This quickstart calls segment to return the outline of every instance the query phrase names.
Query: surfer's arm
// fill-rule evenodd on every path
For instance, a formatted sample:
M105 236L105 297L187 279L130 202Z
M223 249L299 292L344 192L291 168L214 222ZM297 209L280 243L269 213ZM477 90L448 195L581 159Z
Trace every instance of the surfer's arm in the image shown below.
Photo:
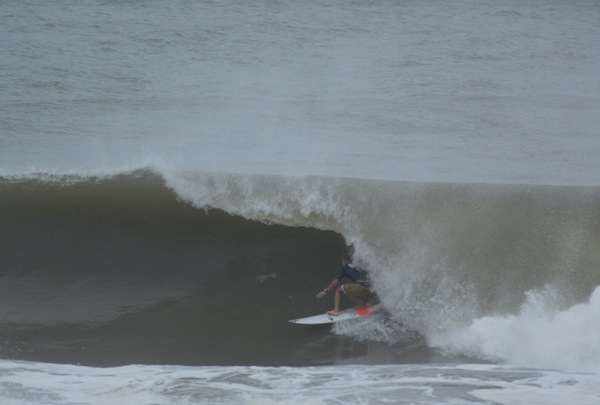
M334 278L328 286L327 288L321 291L317 294L317 298L321 298L326 295L329 291L331 291L338 285L340 281L338 278Z

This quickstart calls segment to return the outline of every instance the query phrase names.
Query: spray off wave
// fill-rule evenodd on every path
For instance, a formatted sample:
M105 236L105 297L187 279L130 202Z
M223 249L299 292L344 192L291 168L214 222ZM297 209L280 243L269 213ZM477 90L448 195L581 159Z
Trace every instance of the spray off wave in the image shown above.
M598 311L598 293L591 294L600 282L600 255L597 248L600 241L600 189L571 187L467 184L412 183L317 177L296 178L187 173L165 175L166 182L181 198L197 207L217 207L253 220L337 231L356 247L358 260L370 270L378 293L386 308L397 318L425 336L429 343L444 350L467 353L490 360L522 365L559 368L597 368L600 363L600 336L589 321ZM570 334L548 333L568 327Z

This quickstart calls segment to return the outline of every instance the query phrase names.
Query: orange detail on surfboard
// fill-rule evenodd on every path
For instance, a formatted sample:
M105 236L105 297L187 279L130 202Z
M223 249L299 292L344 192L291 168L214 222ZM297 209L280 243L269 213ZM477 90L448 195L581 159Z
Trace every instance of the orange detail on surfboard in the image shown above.
M360 316L364 316L369 314L371 313L371 309L366 307L356 307L358 308L354 308L355 312Z

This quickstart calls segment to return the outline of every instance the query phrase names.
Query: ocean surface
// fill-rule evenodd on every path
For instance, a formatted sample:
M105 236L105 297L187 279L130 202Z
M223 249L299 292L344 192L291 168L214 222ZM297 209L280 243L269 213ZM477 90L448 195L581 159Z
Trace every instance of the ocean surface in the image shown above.
M5 404L386 404L600 404L600 69L600 3L596 1L403 1L3 0L0 5L0 403ZM336 274L340 257L352 244L358 265L367 269L385 312L330 327L292 325L287 320L331 310L333 297L315 298Z

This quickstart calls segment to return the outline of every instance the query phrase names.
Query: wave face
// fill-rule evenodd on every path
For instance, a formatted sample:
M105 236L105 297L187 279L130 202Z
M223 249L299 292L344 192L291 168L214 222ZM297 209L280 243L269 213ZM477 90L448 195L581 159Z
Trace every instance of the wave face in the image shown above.
M467 356L481 360L537 367L589 369L600 363L597 327L590 321L600 308L595 287L599 285L600 189L579 187L415 183L320 177L288 177L186 172L158 173L139 171L106 178L76 178L70 177L5 179L0 186L0 223L2 240L0 298L3 311L0 322L4 342L0 349L3 358L105 365L140 363L197 364L317 364L343 362L425 362ZM328 330L300 330L285 320L327 310L332 302L314 299L314 294L332 279L347 243L355 246L357 262L369 270L376 290L389 314L367 324L344 326ZM571 332L566 342L564 333L551 333L567 328ZM414 356L398 355L410 347Z
M10 358L101 365L143 363L198 364L278 364L291 361L289 348L302 345L285 322L302 312L322 311L305 291L317 280L318 272L335 267L338 252L344 247L342 237L332 232L319 232L312 229L268 226L216 210L199 210L177 199L158 176L143 172L106 179L58 179L54 182L32 180L4 183L1 187L2 268L1 297L2 358ZM260 342L264 329L270 337L278 336L278 344L271 339ZM302 294L310 297L295 302Z

